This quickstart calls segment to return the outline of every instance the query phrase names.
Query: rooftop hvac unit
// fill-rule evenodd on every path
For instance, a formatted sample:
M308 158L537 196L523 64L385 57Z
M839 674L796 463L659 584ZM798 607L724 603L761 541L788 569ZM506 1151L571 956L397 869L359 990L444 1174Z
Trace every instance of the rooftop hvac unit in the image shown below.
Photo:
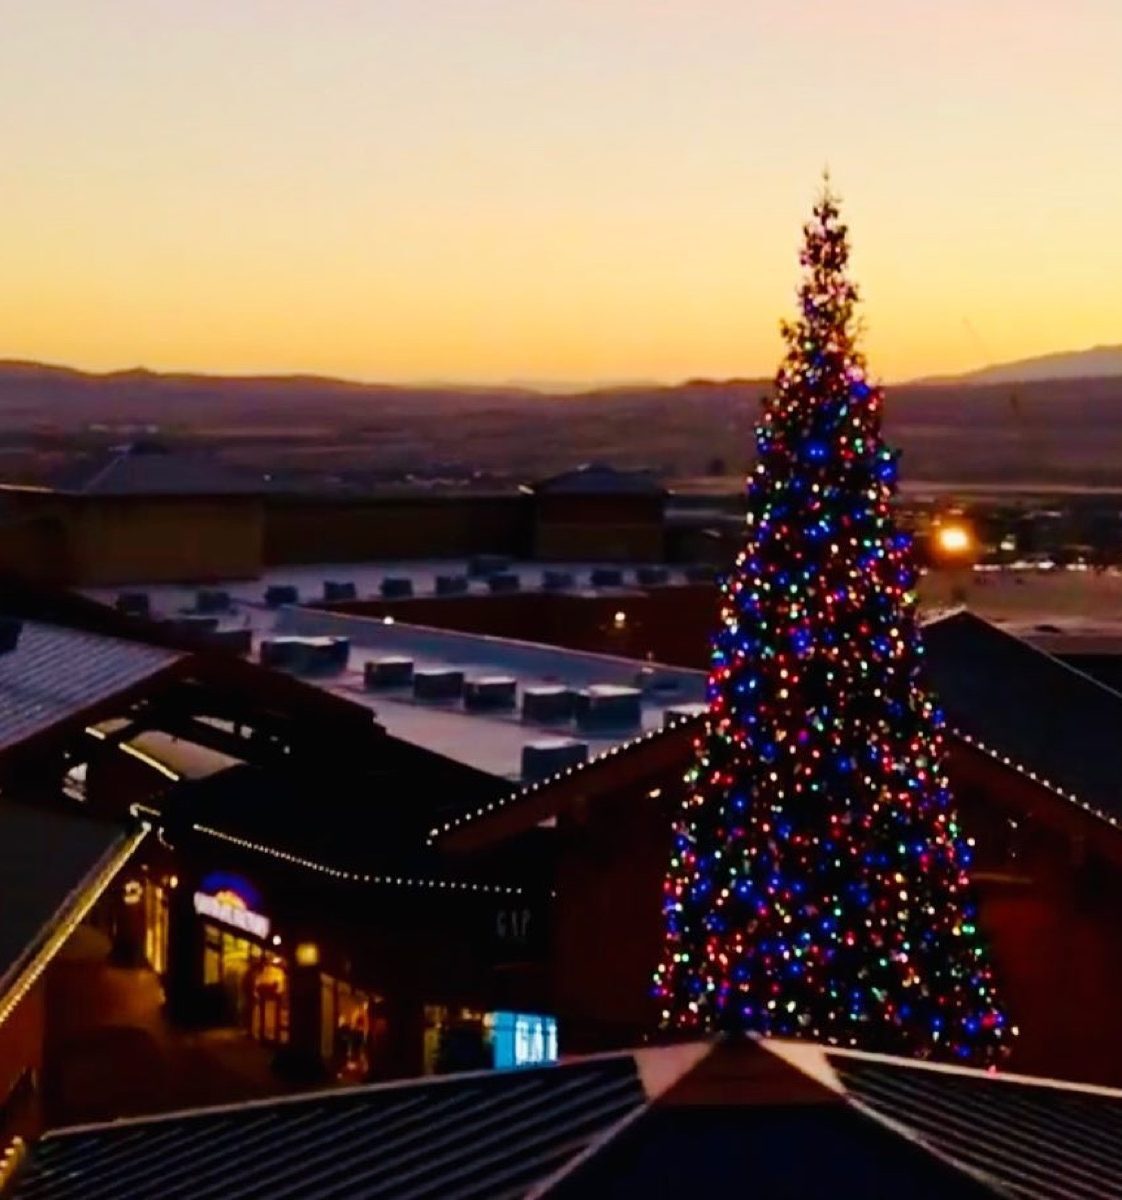
M248 628L236 628L234 629L218 629L208 635L206 640L208 645L214 648L240 655L248 655L252 649L253 632Z
M538 686L524 688L522 694L522 719L528 722L546 724L563 723L571 720L574 714L575 694L572 689L562 686Z
M135 591L121 592L116 598L115 607L118 612L129 616L147 618L151 611L150 598L148 592Z
M663 716L663 724L664 728L673 726L684 720L699 719L709 710L706 704L686 704L676 705L665 710Z
M338 637L280 637L262 640L260 647L260 661L265 665L299 674L323 675L337 673L345 669L349 661L350 639Z
M487 579L488 586L491 592L497 594L509 594L520 590L520 578L515 572L500 572L489 575Z
M413 594L413 583L411 578L400 576L387 576L381 581L380 590L382 597L386 599L398 599L411 598Z
M414 674L414 659L402 657L384 657L366 662L364 666L364 690L377 690L409 687L413 684Z
M452 596L466 594L469 590L469 581L466 575L450 574L438 574L435 579L435 592L437 596Z
M463 670L436 668L415 669L413 678L414 696L418 701L448 701L459 700L463 694L464 682L464 674Z
M345 671L348 665L350 654L350 638L335 636L305 638L306 658L303 670L312 674L331 674Z
M578 728L586 732L626 731L638 727L641 723L641 693L637 688L613 685L594 685L577 693L575 707Z
M303 639L295 637L276 637L262 640L259 647L259 660L262 665L281 670L296 670L303 652Z
M515 708L516 700L517 682L515 678L507 676L488 676L469 680L465 683L464 692L465 707L474 711L497 710L509 710Z
M195 608L198 613L202 614L225 613L231 608L231 597L227 591L215 589L200 589L196 595Z
M636 577L639 584L643 586L658 586L667 584L669 580L669 570L662 566L639 566L636 572Z
M323 580L323 598L325 602L351 601L357 599L357 591L355 583L350 581Z
M620 568L608 567L598 567L591 570L591 583L594 588L614 588L623 586L623 572Z
M214 634L218 630L219 620L217 616L195 615L181 615L169 619L163 624L174 633L196 637Z
M23 623L20 619L9 617L0 617L0 654L10 653L17 648L22 631Z
M543 574L542 587L548 591L562 591L572 589L574 585L574 577L571 572L553 569L546 569Z
M644 694L655 694L665 698L681 690L681 681L673 675L652 667L643 667L637 674L635 680L635 686L641 689Z
M299 603L299 594L298 589L295 585L287 584L274 584L267 586L264 596L266 605L270 607L279 607Z
M468 563L468 575L474 577L487 577L494 574L505 571L510 567L512 561L509 557L495 554L481 554L471 557Z
M569 769L581 766L587 762L589 751L588 743L561 738L538 741L524 745L522 752L521 773L523 781L527 783L541 781Z

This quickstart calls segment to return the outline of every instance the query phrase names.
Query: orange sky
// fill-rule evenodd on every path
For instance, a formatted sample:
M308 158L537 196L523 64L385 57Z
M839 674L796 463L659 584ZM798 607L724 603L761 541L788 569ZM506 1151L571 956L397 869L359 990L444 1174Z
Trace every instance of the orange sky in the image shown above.
M828 162L853 229L855 271L863 288L871 367L888 380L1122 339L1122 0L263 0L5 0L0 60L0 355L107 368L310 371L369 379L600 380L772 374L780 352L776 321L792 308L799 229Z

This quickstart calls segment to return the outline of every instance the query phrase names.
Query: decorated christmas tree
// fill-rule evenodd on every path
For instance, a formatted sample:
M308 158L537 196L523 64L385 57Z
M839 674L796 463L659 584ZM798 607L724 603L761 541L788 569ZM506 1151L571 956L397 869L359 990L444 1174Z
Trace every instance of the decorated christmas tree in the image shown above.
M848 235L827 185L805 230L799 319L782 327L788 350L757 429L758 461L748 486L747 542L725 584L709 683L709 712L678 819L664 895L665 945L654 983L664 1025L675 1030L734 1030L982 1064L993 1061L1016 1034L1000 1005L978 929L968 876L969 850L954 810L945 772L944 719L926 687L911 542L892 520L897 458L881 438L882 391L869 380L854 338L856 291L847 274Z

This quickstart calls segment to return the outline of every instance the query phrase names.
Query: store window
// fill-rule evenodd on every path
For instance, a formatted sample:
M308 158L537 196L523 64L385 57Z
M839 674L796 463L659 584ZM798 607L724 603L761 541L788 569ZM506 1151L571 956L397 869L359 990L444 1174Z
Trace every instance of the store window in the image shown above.
M203 926L203 984L222 993L225 1017L248 1031L252 1037L267 1044L286 1044L289 1038L289 991L286 965L282 957L232 931L206 922Z
M145 958L152 970L162 976L167 972L168 939L169 934L168 915L168 888L148 878L144 884L145 928Z
M321 978L321 1054L340 1080L364 1080L368 1077L378 1041L385 1035L386 1028L381 997L353 986L346 981L324 974Z
M557 1021L550 1016L509 1012L486 1012L474 1009L426 1005L423 1056L423 1071L428 1074L477 1069L502 1069L555 1062L558 1057Z
M556 1019L548 1016L502 1012L491 1013L491 1043L495 1068L506 1068L535 1065L557 1061L558 1055Z

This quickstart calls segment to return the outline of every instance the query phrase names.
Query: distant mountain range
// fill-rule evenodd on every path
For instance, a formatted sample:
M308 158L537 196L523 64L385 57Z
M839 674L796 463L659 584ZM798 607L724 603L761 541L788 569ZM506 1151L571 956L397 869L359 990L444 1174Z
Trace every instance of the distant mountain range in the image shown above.
M238 376L185 372L157 372L142 367L108 372L90 372L70 367L19 360L0 360L0 407L12 399L31 395L48 402L54 393L62 401L111 392L139 397L211 397L217 393L246 398L268 392L275 396L316 393L336 397L419 396L523 400L536 394L588 398L721 387L770 386L770 377L757 380L742 378L723 380L693 379L675 385L643 380L594 383L518 380L493 384L465 383L452 380L436 380L405 384L366 382L309 374ZM931 376L890 384L893 389L927 386L991 385L1088 379L1112 379L1122 376L1122 344L1053 353L979 368L965 373Z
M959 375L932 377L914 381L918 384L951 384L974 385L1023 383L1040 381L1122 377L1122 345L1094 347L1083 351L1059 352L986 367Z
M439 383L409 386L356 382L312 376L235 377L133 370L96 374L33 363L0 361L0 479L36 482L78 457L140 437L192 449L207 449L258 472L308 473L318 478L351 478L364 471L404 478L446 464L494 477L537 478L589 461L610 461L621 467L654 467L669 478L742 474L750 465L760 401L773 387L769 379L690 380L677 385L625 384L556 392L553 388ZM1037 358L951 377L890 385L885 432L905 456L905 475L912 480L1051 481L1122 486L1122 352L1122 346Z

